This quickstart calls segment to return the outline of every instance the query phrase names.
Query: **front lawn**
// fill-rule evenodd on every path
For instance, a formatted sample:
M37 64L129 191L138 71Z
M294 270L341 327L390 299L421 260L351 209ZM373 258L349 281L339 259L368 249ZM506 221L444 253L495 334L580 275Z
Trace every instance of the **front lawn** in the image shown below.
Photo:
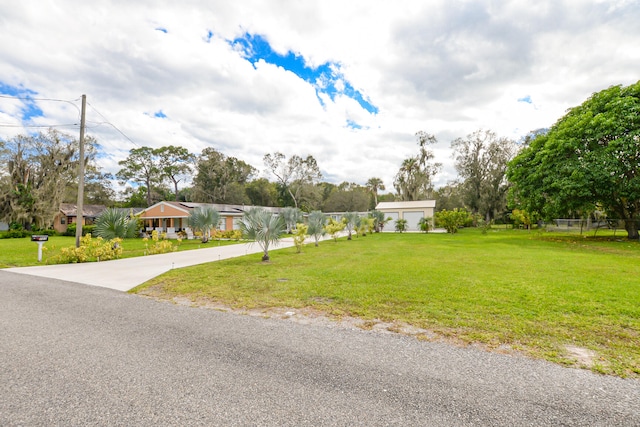
M132 291L159 295L163 298L188 297L198 304L213 302L240 309L281 307L319 311L333 317L352 316L374 323L380 321L414 326L428 331L418 337L424 339L442 339L463 344L478 343L486 348L509 352L518 352L569 365L583 365L595 371L622 376L640 376L640 244L622 239L530 232L519 230L493 230L484 235L478 230L466 229L457 234L374 234L352 240L324 241L318 248L308 244L300 255L292 248L272 252L272 263L261 263L258 254L171 271ZM589 355L587 361L577 358L576 349Z

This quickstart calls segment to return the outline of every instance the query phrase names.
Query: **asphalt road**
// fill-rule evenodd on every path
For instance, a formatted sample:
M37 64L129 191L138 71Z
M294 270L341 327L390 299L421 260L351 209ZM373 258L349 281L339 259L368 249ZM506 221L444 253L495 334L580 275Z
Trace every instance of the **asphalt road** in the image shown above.
M99 287L0 271L0 426L149 425L371 426L384 425L421 426L640 426L640 381L601 376L582 370L564 368L544 362L420 341L402 336L252 317L170 304Z

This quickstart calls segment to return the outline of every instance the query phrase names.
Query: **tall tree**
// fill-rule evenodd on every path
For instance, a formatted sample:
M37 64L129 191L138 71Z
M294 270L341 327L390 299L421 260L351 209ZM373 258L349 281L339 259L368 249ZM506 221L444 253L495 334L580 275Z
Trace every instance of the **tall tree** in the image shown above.
M134 182L146 188L146 202L147 206L151 206L152 202L152 186L160 182L161 178L161 173L159 163L154 149L145 146L143 147L131 149L127 158L119 162L121 168L116 175L122 184L129 182Z
M234 157L228 157L214 148L208 147L203 150L197 161L193 193L194 200L203 202L216 203L245 204L249 202L245 189L245 185L256 172L255 168L241 160Z
M495 218L496 213L506 210L506 195L508 184L505 175L508 162L512 159L516 152L516 144L511 140L499 137L493 132L488 130L479 130L468 135L464 138L458 138L451 143L456 169L461 179L460 187L465 205L474 214L481 214L487 222Z
M266 154L263 159L269 173L273 174L276 178L278 182L291 198L295 207L299 207L304 198L305 192L315 195L315 192L311 190L317 182L323 177L314 157L309 155L305 158L293 154L288 160L285 155L279 152L271 154Z
M325 212L346 212L350 211L361 212L368 211L370 202L367 190L363 187L353 183L344 182L336 187L325 201L323 207Z
M276 185L265 178L260 178L251 181L245 185L245 190L251 204L257 206L262 206L267 207L278 206L278 193Z
M179 196L178 183L187 179L192 171L192 165L196 157L184 147L170 145L164 146L154 150L154 154L157 158L160 178L169 180L173 185L175 192L175 201L179 201Z
M592 212L597 207L605 211L609 217L623 220L629 239L638 239L638 227L640 220L640 119L640 81L629 86L614 86L594 94L581 105L571 109L545 134L539 135L510 162L507 173L508 179L514 184L510 194L515 207L520 207L531 213L539 213L545 220L571 214Z
M436 137L423 131L416 132L419 149L418 155L410 157L404 160L394 180L394 186L400 199L406 201L412 201L430 198L433 190L432 179L442 168L442 164L434 161L435 156L429 146L437 143Z
M383 191L386 189L382 179L376 177L372 177L365 184L368 191L373 195L374 201L374 209L378 202L378 191L382 190Z
M77 173L79 145L76 139L55 130L50 130L46 133L40 133L31 136L19 135L4 142L5 149L2 151L0 163L4 177L4 184L0 190L0 219L9 222L18 222L28 229L33 225L40 227L50 226L64 197L66 187L77 182ZM94 141L87 137L87 161L91 160L94 152L91 148Z

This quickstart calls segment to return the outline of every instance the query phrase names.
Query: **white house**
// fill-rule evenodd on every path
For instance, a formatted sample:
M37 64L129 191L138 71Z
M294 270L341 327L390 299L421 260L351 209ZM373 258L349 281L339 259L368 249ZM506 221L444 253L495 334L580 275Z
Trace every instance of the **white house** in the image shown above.
M388 231L393 230L395 221L399 219L405 219L407 222L407 231L418 231L419 227L418 223L420 219L424 217L432 219L432 229L434 226L434 219L436 200L422 200L420 201L381 202L379 202L375 209L384 213L385 218L391 218L390 224L386 228Z

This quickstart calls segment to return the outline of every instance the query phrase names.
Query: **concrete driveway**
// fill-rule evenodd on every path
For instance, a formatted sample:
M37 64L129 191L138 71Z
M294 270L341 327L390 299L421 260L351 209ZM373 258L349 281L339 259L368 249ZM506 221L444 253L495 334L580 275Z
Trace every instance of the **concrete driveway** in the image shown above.
M257 254L261 252L259 245L252 243L240 244L214 247L162 254L100 262L73 264L64 264L11 268L2 270L22 274L57 279L123 291L127 291L169 270L251 254ZM292 239L282 239L272 250L285 248L294 246Z

